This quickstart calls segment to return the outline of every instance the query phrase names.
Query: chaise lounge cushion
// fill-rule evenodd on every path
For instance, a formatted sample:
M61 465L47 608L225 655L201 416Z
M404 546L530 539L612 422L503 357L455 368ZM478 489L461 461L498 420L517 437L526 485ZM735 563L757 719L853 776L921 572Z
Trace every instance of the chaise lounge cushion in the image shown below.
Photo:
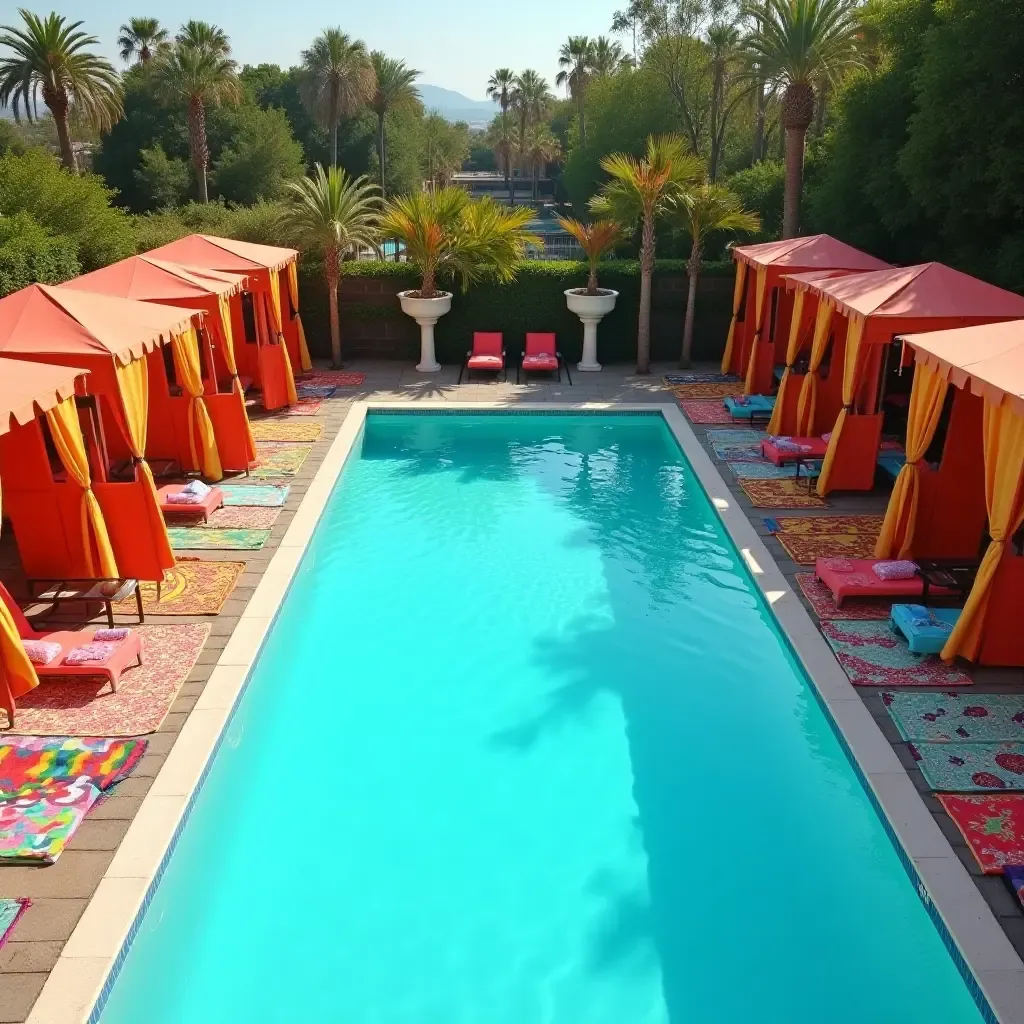
M897 580L882 580L872 569L879 559L843 559L817 558L815 566L815 574L829 589L838 605L850 597L871 598L917 597L923 593L923 579L919 576ZM929 591L937 596L952 594L950 589L932 586Z
M823 458L828 448L828 443L820 437L793 437L789 439L794 447L779 446L769 439L761 441L762 453L776 465L782 465L786 462L793 461L797 459L808 459Z
M525 355L522 360L522 366L524 370L549 371L557 371L558 367L558 361L557 357L551 354L543 353L539 353L535 355Z
M890 627L895 631L902 633L907 639L911 652L918 654L936 654L940 653L963 609L953 608L928 608L924 606L911 604L893 604L890 614Z
M503 360L501 356L485 355L475 355L470 357L467 364L470 369L491 370L500 370L503 366Z

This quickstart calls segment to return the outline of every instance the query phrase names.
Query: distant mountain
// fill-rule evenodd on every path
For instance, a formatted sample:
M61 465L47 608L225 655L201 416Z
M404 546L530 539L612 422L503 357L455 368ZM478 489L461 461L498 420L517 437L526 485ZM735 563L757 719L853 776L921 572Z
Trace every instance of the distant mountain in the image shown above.
M432 85L416 83L424 106L429 111L435 110L451 121L466 121L472 125L488 124L496 111L495 103L485 100L473 100L455 91Z

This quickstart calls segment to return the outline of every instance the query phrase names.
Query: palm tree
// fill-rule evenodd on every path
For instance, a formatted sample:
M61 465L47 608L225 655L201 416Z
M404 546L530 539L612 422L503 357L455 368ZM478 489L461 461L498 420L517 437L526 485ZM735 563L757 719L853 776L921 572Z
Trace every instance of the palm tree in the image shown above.
M652 6L649 0L631 0L625 9L614 12L611 31L618 34L631 32L632 38L633 62L637 64L639 57L638 53L637 34L638 27L642 30L644 21Z
M856 0L747 0L742 9L755 25L746 43L757 76L783 84L781 119L785 134L785 185L783 238L795 237L799 231L805 137L814 117L816 88L848 67L864 65L866 59L856 46L860 23Z
M206 22L195 20L190 20L184 24L176 35L175 40L177 45L206 50L223 57L229 57L231 52L229 38L223 30L216 26Z
M531 170L532 188L532 199L536 202L538 198L538 169L544 165L558 159L562 151L558 140L546 125L536 124L527 128L522 139L521 155Z
M499 104L501 120L501 137L502 149L505 155L504 164L504 174L506 186L509 192L510 205L514 205L514 194L511 182L511 146L508 129L507 118L508 111L512 103L513 93L515 86L515 77L510 68L499 68L489 79L487 87L487 96Z
M16 120L20 120L22 106L29 122L37 116L39 93L54 118L62 161L66 168L75 171L74 154L69 132L69 116L71 108L100 131L108 130L123 113L121 83L112 65L88 49L98 44L98 39L79 30L82 21L70 23L62 16L52 13L44 19L24 9L18 9L25 27L1 26L0 47L5 47L13 53L0 58L0 104L10 104Z
M337 148L338 126L340 118L351 116L372 99L375 91L375 77L374 66L363 42L352 39L338 27L324 30L308 49L302 52L302 91L304 100L316 120L330 131L332 166L337 166Z
M199 199L203 204L208 201L207 171L209 152L206 129L205 106L237 102L242 98L234 61L221 51L206 45L194 46L180 43L159 53L153 62L154 81L158 94L168 103L185 102L187 110L188 136L190 156L195 174Z
M158 19L150 17L137 17L131 19L120 27L118 41L119 50L121 59L129 64L137 61L142 64L147 64L156 50L168 44L168 31L160 26Z
M587 258L589 269L586 291L587 295L597 295L599 291L597 279L597 268L601 258L615 247L622 237L621 227L615 221L599 220L586 225L572 218L556 217L558 225L577 240Z
M544 118L549 110L551 98L547 81L539 73L532 69L527 69L515 78L512 96L512 105L518 114L521 135L530 124L535 124Z
M633 62L631 57L625 54L620 44L610 40L604 36L600 36L592 43L591 68L594 79L608 77L624 69L630 68Z
M570 96L576 99L580 138L581 144L586 144L584 99L586 86L590 78L593 53L593 45L587 36L572 36L560 48L558 62L560 69L555 80L557 86L565 85Z
M711 50L711 61L712 83L708 118L711 137L709 160L709 178L713 183L716 179L725 139L725 132L731 105L727 105L728 71L735 65L740 37L739 29L730 22L719 22L711 25L708 31L708 40Z
M760 220L758 216L743 209L740 199L729 188L711 183L703 183L691 189L684 190L675 197L673 213L675 218L691 237L692 243L687 269L689 287L679 367L684 368L690 367L693 335L695 303L698 279L701 268L705 243L712 232L755 232L760 229Z
M650 372L650 318L651 290L655 253L655 221L669 209L680 193L703 179L704 169L700 158L689 154L682 137L667 135L648 137L644 158L640 160L623 153L609 155L601 160L601 168L612 177L590 202L591 210L600 217L613 219L620 224L632 227L639 220L642 224L640 254L641 280L636 373L645 374Z
M338 304L338 289L341 273L341 263L346 254L356 252L362 247L376 245L378 234L377 227L380 215L380 201L377 187L364 176L353 180L341 169L333 167L328 170L317 164L313 175L296 182L286 182L290 194L280 222L283 232L304 250L318 252L322 259L329 300L332 355L332 364L336 369L342 366L341 341Z
M385 141L385 118L390 111L400 106L413 103L420 97L414 83L420 72L407 66L404 61L388 57L380 51L371 51L370 58L375 77L375 88L368 104L378 118L378 156L380 167L380 183L382 192L386 190L385 179L386 156Z

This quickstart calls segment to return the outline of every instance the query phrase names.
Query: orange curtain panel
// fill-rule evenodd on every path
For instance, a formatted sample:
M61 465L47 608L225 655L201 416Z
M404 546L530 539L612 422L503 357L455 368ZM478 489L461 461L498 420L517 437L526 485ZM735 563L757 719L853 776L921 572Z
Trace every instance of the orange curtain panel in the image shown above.
M798 403L797 426L796 434L800 436L807 436L811 434L815 418L820 368L826 353L831 330L833 307L829 299L821 298L819 302L816 318L808 369L802 385Z
M0 704L7 712L9 725L13 726L16 700L37 686L39 681L35 671L22 645L16 624L4 600L0 597Z
M738 260L736 264L736 273L734 287L732 314L727 336L725 349L721 364L721 370L723 374L731 372L731 368L738 317L742 304L748 266L746 262Z
M866 325L866 317L859 315L850 316L843 373L842 389L843 407L833 428L817 485L818 495L823 496L828 493L829 480L845 422L852 410L855 397L860 383L862 362L860 358L863 338Z
M171 336L173 360L177 377L189 396L189 439L193 463L201 466L203 475L208 480L217 481L223 478L223 472L212 423L202 397L204 392L196 333L194 327L189 327L186 331Z
M246 434L246 441L250 462L256 461L255 443L245 404L245 396L239 378L234 349L234 339L231 319L230 300L226 295L218 295L218 304L222 334L224 341L223 349L225 362L228 370L232 377L232 388L237 397L242 411Z
M1024 418L1007 406L996 406L986 398L983 422L985 485L989 533L992 539L982 561L973 587L958 621L941 652L941 657L948 661L961 656L973 661L980 650L984 624L992 586L1009 540L1024 521Z
M301 371L305 372L312 369L312 363L309 353L303 325L299 310L297 260L293 260L287 266L287 283L290 301L296 324L299 346Z
M298 399L294 375L289 353L280 329L279 307L274 309L273 305L264 301L257 303L257 316L262 323L267 336L273 333L276 337L281 350L281 355L284 372L287 395L289 405L297 403ZM277 320L273 319L277 313Z
M74 398L69 398L46 411L45 416L53 441L62 464L70 477L82 490L81 515L82 540L88 576L117 578L119 575L104 516L92 488L88 458L75 404Z
M917 363L909 406L906 445L906 461L896 480L875 551L876 558L887 559L895 557L906 558L911 554L918 516L920 496L921 463L938 427L949 383L940 373L923 363Z
M759 267L756 273L755 296L755 313L754 330L745 378L744 393L748 394L752 393L757 359L757 348L760 343L763 326L763 318L765 310L765 297L768 271L766 267Z
M782 419L786 396L792 372L800 350L800 332L806 293L802 290L798 290L795 296L789 337L786 355L786 366L781 380L771 418L767 429L770 434L776 435L780 433Z

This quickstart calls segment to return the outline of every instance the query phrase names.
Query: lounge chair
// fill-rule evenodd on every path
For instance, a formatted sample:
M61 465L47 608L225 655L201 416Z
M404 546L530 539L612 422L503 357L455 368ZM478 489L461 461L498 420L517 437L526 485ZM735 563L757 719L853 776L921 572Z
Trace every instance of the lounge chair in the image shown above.
M171 484L162 486L158 490L158 498L161 510L165 517L197 518L201 516L204 523L208 521L210 514L224 505L224 495L219 487L213 486L199 503L176 503L168 500L169 494L182 492L187 485L183 484Z
M824 458L829 444L822 437L809 437L790 437L785 439L793 445L780 445L776 442L782 439L768 438L761 442L762 453L777 466L800 459L819 459Z
M520 365L517 369L516 382L520 383L520 369L526 374L534 372L556 372L559 383L561 379L561 371L564 366L570 386L572 382L568 367L557 348L556 334L552 333L526 333L525 346Z
M135 662L140 666L143 662L141 638L138 632L130 630L126 638L118 642L112 654L104 661L92 661L82 664L65 664L66 657L72 649L91 643L96 630L91 629L48 632L35 630L5 587L0 583L0 597L9 609L21 639L40 641L59 644L62 652L46 665L33 665L39 678L104 677L111 683L111 691L115 693L121 674Z
M465 372L468 381L473 370L500 373L505 370L505 350L503 344L503 335L499 332L475 332L473 336L473 348L467 353L457 381L460 385Z
M726 396L723 400L723 404L731 417L738 420L746 419L752 422L756 419L770 419L773 412L776 400L773 396L757 395L747 395L743 396Z
M963 610L959 608L929 608L922 605L906 604L894 604L891 609L890 618L890 628L895 632L901 633L906 637L911 652L917 654L939 654Z
M878 577L872 567L881 560L876 559L819 558L815 562L815 575L831 592L838 607L848 598L881 598L886 599L923 597L926 583L920 574L907 579L895 580L885 580ZM936 596L951 596L957 592L951 588L930 586L929 593Z

